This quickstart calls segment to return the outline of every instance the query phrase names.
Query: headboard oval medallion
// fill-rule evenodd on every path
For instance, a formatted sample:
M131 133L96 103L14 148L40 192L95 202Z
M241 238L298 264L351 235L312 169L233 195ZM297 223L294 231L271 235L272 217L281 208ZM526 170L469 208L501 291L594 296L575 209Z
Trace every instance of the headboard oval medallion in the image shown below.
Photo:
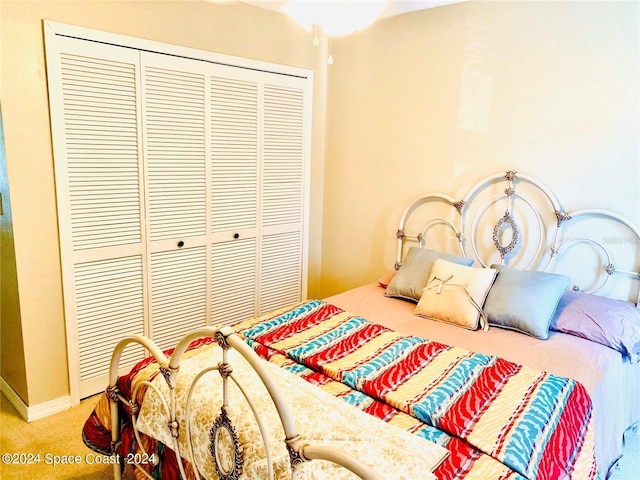
M518 227L514 219L508 210L503 217L499 219L493 230L493 241L496 248L499 252L502 258L503 258L516 247L519 239L519 232ZM511 230L511 237L510 242L506 245L504 245L502 237L505 231L505 227L509 227Z

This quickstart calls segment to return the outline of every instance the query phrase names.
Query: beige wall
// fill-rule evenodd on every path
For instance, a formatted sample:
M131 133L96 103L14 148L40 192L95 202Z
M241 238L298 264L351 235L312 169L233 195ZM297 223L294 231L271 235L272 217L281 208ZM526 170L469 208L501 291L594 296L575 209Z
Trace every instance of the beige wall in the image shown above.
M283 15L236 2L216 3L201 1L19 1L2 0L0 4L2 56L2 112L5 128L7 168L13 211L13 239L15 243L16 275L19 288L19 308L12 309L2 321L11 325L19 340L21 326L24 352L8 337L2 336L3 360L7 354L16 358L11 362L24 372L25 380L9 375L9 363L2 361L2 375L29 406L61 397L69 394L55 197L42 25L44 19L199 49L314 70L314 110L312 140L312 163L309 295L318 295L321 239L326 78L325 47L313 48L311 36Z
M2 368L2 378L23 398L27 398L27 388L25 371L22 326L20 322L20 315L13 230L6 162L4 151L4 138L0 111L0 222L0 338L2 343L0 347L0 364Z
M392 268L395 257L395 234L404 206L427 192L462 193L483 176L512 169L538 178L557 194L566 209L605 208L616 210L640 226L639 103L639 2L534 2L466 2L388 19L356 35L332 41L334 64L330 69L327 115L327 146L322 267L323 294L330 294L374 280Z
M2 86L1 95L9 185L11 191L16 267L7 269L21 288L11 290L12 309L3 309L2 376L7 375L6 352L16 357L11 385L30 406L69 394L59 255L42 30L45 19L216 52L313 69L315 87L312 150L310 297L322 297L375 279L393 265L396 223L406 203L427 191L438 190L454 193L485 174L514 169L542 178L568 208L599 207L615 209L640 224L638 145L638 3L630 2L468 2L387 19L359 34L333 41L328 94L325 50L312 47L309 36L281 15L241 4L215 4L202 1L52 1L48 2L0 0ZM8 321L15 339L3 335ZM3 305L6 277L3 266ZM325 107L327 115L325 148Z

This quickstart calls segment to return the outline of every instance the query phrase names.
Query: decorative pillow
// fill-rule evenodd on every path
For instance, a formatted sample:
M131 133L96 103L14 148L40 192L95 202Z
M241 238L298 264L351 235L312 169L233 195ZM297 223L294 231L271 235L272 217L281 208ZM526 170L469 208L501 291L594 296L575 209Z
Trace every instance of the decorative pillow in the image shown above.
M493 269L471 267L457 264L441 259L436 259L429 276L429 280L414 312L417 315L458 325L473 330L478 328L479 322L481 327L486 329L486 322L480 322L482 316L482 306L489 291L495 279L497 271Z
M389 284L385 292L386 296L404 299L414 302L418 302L429 279L429 275L435 260L439 258L455 263L469 266L473 264L473 259L463 257L455 255L417 247L411 247L406 255L401 267Z
M394 277L396 273L395 271L390 273L389 273L379 278L377 282L379 286L386 289L391 281Z
M499 272L495 282L487 297L484 309L485 314L490 325L502 328L511 329L544 340L548 338L549 325L557 308L558 302L569 286L570 278L564 275L535 271L524 271L500 265L491 265Z
M560 300L556 313L551 323L550 329L580 337L593 341L614 349L620 352L633 363L640 361L640 312L632 303L579 292L567 291Z

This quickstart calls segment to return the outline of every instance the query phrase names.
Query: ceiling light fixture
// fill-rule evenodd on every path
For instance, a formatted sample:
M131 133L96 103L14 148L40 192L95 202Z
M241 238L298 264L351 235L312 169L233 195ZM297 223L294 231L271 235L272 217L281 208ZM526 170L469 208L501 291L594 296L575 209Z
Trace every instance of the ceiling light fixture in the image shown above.
M369 26L378 19L387 6L387 0L334 0L330 1L314 0L290 0L280 9L307 30L311 33L314 25L321 29L327 36L343 36L363 29Z

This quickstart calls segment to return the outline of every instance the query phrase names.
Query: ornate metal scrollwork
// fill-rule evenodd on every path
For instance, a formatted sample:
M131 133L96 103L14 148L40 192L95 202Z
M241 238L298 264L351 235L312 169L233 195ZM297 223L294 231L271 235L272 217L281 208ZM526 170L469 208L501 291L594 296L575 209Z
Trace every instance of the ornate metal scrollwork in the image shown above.
M174 389L176 384L176 375L179 369L173 369L168 366L160 366L159 369L170 389Z
M218 366L218 370L222 378L226 378L230 376L233 371L233 367L229 363L223 362L219 362L217 366Z
M301 438L299 434L294 437L285 439L287 449L289 454L290 460L290 464L293 471L301 464L308 460L304 458L300 452L301 448L300 449Z
M226 341L226 337L219 330L215 335L215 339L219 346L227 351L230 347Z
M140 405L132 400L130 400L128 405L130 413L133 415L138 415L140 410Z
M519 231L516 223L508 210L503 217L496 224L493 229L493 241L496 248L503 258L516 247L519 239ZM501 228L507 223L512 229L512 234L510 243L505 246L501 243L499 236Z
M239 442L238 436L234 427L229 418L225 407L223 405L221 412L215 420L210 430L210 451L218 477L222 480L238 480L243 472L244 461L242 448Z
M555 213L557 220L557 226L560 227L562 223L571 219L572 217L563 210L558 210L560 211L555 211Z
M177 438L179 435L179 424L176 420L172 420L174 421L169 422L168 427L170 433L173 438Z
M452 204L456 209L461 216L464 207L466 203L464 200L460 200L460 201L455 202Z
M290 459L291 468L294 470L305 461L302 457L300 453L296 451L291 447L287 445L287 449L289 453Z
M112 387L107 387L106 391L105 393L108 399L116 403L119 399L119 389L117 384Z

